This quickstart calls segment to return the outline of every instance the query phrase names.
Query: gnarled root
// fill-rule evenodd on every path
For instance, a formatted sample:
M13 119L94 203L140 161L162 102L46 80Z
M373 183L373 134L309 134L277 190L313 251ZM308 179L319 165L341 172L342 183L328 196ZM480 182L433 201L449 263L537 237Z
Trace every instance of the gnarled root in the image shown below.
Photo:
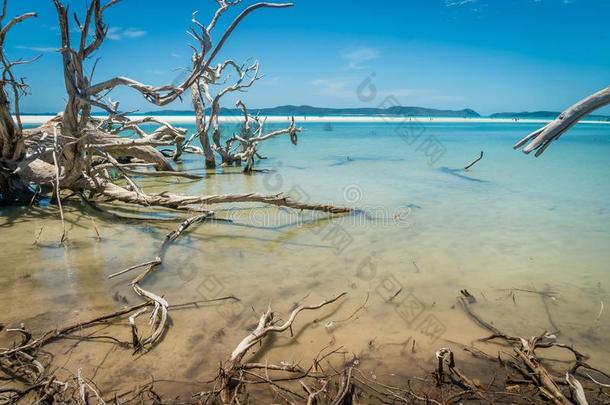
M541 348L557 347L568 350L574 354L576 361L574 366L568 373L568 381L570 386L577 387L581 384L573 376L569 376L569 372L574 373L578 367L591 368L583 361L588 357L570 346L557 342L555 336L546 333L526 339L509 335L501 331L490 323L482 319L472 310L471 305L465 298L459 296L459 301L466 314L482 327L493 334L479 341L489 341L493 339L501 339L513 344L513 348L516 356L506 362L515 370L534 383L544 397L557 405L567 405L572 403L557 385L558 378L554 377L542 364L537 357L535 350ZM576 392L581 398L584 398L584 392Z
M323 301L316 305L300 305L292 311L287 321L280 325L274 323L274 314L270 307L261 316L255 329L240 342L233 351L229 359L223 366L220 373L221 386L219 392L221 400L225 403L232 403L234 392L234 387L239 384L234 381L237 377L242 369L242 360L249 350L270 334L280 333L292 328L292 325L300 312L307 310L316 310L335 302L348 293L344 292L331 299Z
M133 314L135 315L129 320L132 327L132 337L136 351L138 351L146 346L152 346L158 342L162 336L167 326L169 304L165 299L158 295L141 287L140 283L155 270L158 266L162 264L165 253L170 244L183 234L186 230L194 224L203 222L212 215L207 213L184 220L177 229L167 234L164 241L159 249L155 260L149 263L143 272L133 279L131 285L135 293L149 302L153 304L153 310L150 316L150 323L152 330L151 335L143 339L138 336L135 324L135 318L142 313ZM117 274L122 274L126 272L120 272Z

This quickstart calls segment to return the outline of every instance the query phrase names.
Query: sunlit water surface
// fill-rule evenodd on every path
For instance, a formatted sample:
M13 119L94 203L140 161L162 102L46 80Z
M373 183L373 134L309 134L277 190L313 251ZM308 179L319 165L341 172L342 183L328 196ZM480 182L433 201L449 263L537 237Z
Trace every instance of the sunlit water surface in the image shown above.
M256 164L267 172L245 177L237 168L220 169L198 182L181 179L139 179L145 190L201 194L285 191L297 199L357 207L369 214L313 221L324 216L242 204L213 207L219 217L234 219L234 223L204 223L183 236L168 251L165 262L144 284L173 304L233 295L241 299L238 303L203 304L196 308L170 310L171 326L161 344L142 357L107 343L66 341L49 346L60 366L75 373L79 368L108 392L156 379L166 381L168 391L189 392L202 387L197 383L209 379L269 304L283 320L296 303L316 303L344 291L349 293L340 303L313 313L302 313L296 321L292 338L287 334L270 341L253 359L272 363L299 361L306 367L323 347L340 348L360 358L361 368L381 379L433 369L434 351L443 346L455 347L462 362L470 359L457 343L468 344L487 334L463 313L455 298L465 288L477 298L476 312L509 334L527 337L550 331L592 356L592 363L602 368L610 364L607 341L610 330L610 311L599 310L610 303L610 126L580 124L537 159L512 150L513 143L537 127L529 124L450 124L425 121L406 129L397 124L305 124L297 147L283 137L262 145L261 153L269 158ZM181 221L165 222L120 221L77 205L67 207L68 244L58 247L62 224L54 207L1 209L1 234L0 321L9 327L22 323L37 333L141 302L128 285L138 271L109 280L107 275L153 258L165 235ZM96 327L99 332L130 340L126 319L120 327ZM186 156L183 168L205 175L199 156ZM460 169L484 150L484 159L467 172ZM104 204L108 210L131 216L135 211ZM482 349L495 354L498 346L477 344ZM353 314L369 296L365 310ZM545 291L548 297L522 290Z

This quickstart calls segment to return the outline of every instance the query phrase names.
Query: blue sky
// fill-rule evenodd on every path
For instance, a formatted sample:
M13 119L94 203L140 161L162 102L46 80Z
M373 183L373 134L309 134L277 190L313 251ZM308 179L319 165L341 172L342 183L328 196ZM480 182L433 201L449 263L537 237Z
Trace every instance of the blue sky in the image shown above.
M304 104L332 107L376 107L388 96L394 96L401 104L453 109L472 108L484 114L501 111L560 110L584 96L610 84L610 34L606 23L610 12L610 0L399 0L375 1L347 0L296 0L294 8L279 10L261 10L251 15L234 34L220 56L242 61L253 57L258 59L265 78L247 93L239 95L253 108L289 104ZM189 37L185 34L193 11L198 10L202 21L208 21L217 6L214 0L124 0L107 13L107 22L110 26L109 38L97 55L101 58L96 71L96 80L124 74L145 83L158 84L175 81L185 74L179 69L190 64ZM39 17L21 24L8 39L7 51L12 58L26 58L42 54L42 59L32 65L20 67L18 74L27 78L32 94L23 101L22 110L32 112L53 112L61 110L65 97L60 56L55 50L61 44L52 0L10 0L10 12L38 11ZM131 90L119 90L111 98L120 100L123 110L155 110ZM374 100L368 102L357 95L358 85L372 74L378 94ZM85 0L64 0L75 11L82 10ZM184 103L175 103L165 108L190 109L187 96ZM223 28L235 14L225 15ZM236 99L228 99L229 107Z

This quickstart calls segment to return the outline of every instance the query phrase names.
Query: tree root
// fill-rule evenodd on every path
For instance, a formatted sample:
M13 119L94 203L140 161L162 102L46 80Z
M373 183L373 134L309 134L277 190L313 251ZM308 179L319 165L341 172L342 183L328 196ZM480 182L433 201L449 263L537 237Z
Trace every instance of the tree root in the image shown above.
M154 381L126 392L106 397L93 381L85 378L79 370L71 380L59 381L53 376L45 376L21 388L0 388L0 402L14 403L27 397L30 402L38 400L60 403L88 403L125 404L160 404L164 403L199 404L279 403L329 405L364 404L426 404L443 405L474 402L493 404L497 403L538 404L551 402L557 404L588 404L585 394L596 398L595 403L602 403L609 398L604 388L596 389L590 383L578 381L572 373L567 373L564 386L570 388L572 394L564 393L558 383L559 379L553 376L540 364L533 351L538 345L538 337L518 343L513 360L500 362L496 371L486 373L491 376L489 381L482 382L469 376L456 366L456 356L450 348L440 349L436 354L436 369L422 378L409 377L398 386L386 384L360 367L354 360L344 362L344 366L338 369L328 361L329 356L346 353L340 347L327 353L322 349L309 367L291 363L270 364L266 363L241 363L250 349L268 335L289 330L300 311L318 309L340 299L344 293L317 305L301 306L292 311L287 321L278 325L273 323L272 312L268 309L261 317L255 330L241 341L221 369L217 377L209 382L210 388L188 398L163 398L156 393ZM522 379L517 379L510 375L511 369L519 372L527 367ZM155 305L149 302L128 309L133 311ZM535 384L537 391L528 390L523 384ZM328 371L324 371L320 365L324 359L328 364ZM261 391L265 386L273 398L269 398ZM494 364L485 359L485 365ZM521 384L523 389L514 389ZM506 378L499 378L498 373Z
M300 312L307 310L316 310L335 302L346 295L348 293L344 292L331 299L323 301L316 305L300 305L292 311L287 321L280 325L277 325L273 323L274 314L269 306L267 310L260 318L257 327L238 344L231 354L229 360L225 363L220 371L219 378L221 382L221 387L219 391L220 397L223 403L231 403L235 392L235 380L242 370L241 361L250 349L271 334L280 333L290 329L292 333L292 325ZM275 367L276 370L282 367Z
M574 365L565 372L566 378L565 380L571 388L578 404L587 404L582 384L575 378L578 368L592 369L608 377L608 374L592 368L586 363L587 355L580 352L573 347L556 341L556 337L545 332L540 335L526 339L509 335L503 332L480 317L473 311L469 302L462 297L457 297L466 314L480 326L493 334L478 341L489 341L495 339L500 339L512 344L515 355L511 360L505 361L500 360L503 364L507 364L535 384L542 396L557 405L573 404L556 383L562 379L552 375L542 364L535 353L536 348L544 348L557 347L570 351L575 357Z
M143 338L138 337L137 329L135 325L135 319L144 312L139 312L133 315L130 319L130 324L132 328L132 336L136 352L141 350L147 346L152 346L158 342L167 326L168 312L169 303L161 297L141 287L140 283L155 270L158 266L162 264L164 256L169 245L182 235L184 232L194 224L203 222L209 218L210 214L207 213L184 220L177 229L167 234L162 244L157 253L156 258L148 263L144 271L131 281L131 285L135 293L146 300L154 306L153 310L150 317L150 323L153 329L149 337Z

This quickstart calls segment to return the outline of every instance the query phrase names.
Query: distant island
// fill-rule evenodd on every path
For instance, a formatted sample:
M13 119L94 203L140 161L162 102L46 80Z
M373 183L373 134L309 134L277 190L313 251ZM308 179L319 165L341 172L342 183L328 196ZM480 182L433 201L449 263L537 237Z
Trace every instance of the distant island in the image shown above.
M504 112L491 114L489 118L519 119L554 119L560 115L560 112L548 111L535 111L533 112ZM604 115L598 115L592 114L587 116L587 119L591 120L602 121L610 121L610 116Z
M294 105L286 105L269 108L251 109L251 113L257 113L264 116L374 116L405 116L467 118L479 118L482 116L472 109L452 110L444 110L421 107L399 106L395 106L387 108L333 108L317 107L305 105L298 106ZM142 113L140 115L194 115L194 111L176 110L161 110ZM235 108L221 108L220 114L228 116L233 115L242 115L242 110Z
M554 111L510 112L494 113L486 117L472 109L450 110L411 106L395 106L387 108L335 108L317 107L306 105L284 105L270 108L251 109L249 113L265 116L365 116L397 116L457 118L484 118L507 119L544 119L551 120L556 118L561 113ZM154 115L161 116L195 116L194 110L159 110L157 111L137 112L131 115L150 116ZM242 116L242 110L235 108L221 108L220 115L227 116ZM586 119L600 121L610 121L610 115L589 115ZM55 115L55 113L32 113L27 115L39 116L44 115ZM92 115L106 115L101 112Z
M253 109L250 111L265 116L382 116L402 116L425 117L462 118L482 118L486 117L472 109L450 110L411 106L395 106L387 108L335 108L317 107L306 105L286 105L269 108ZM553 111L536 111L532 112L503 112L490 114L487 118L518 119L554 119L561 113ZM168 115L189 116L194 115L194 111L182 110L161 110L142 113L136 115ZM229 116L242 115L242 111L235 108L221 108L221 115ZM586 118L591 120L608 121L610 116L604 115L590 115Z

